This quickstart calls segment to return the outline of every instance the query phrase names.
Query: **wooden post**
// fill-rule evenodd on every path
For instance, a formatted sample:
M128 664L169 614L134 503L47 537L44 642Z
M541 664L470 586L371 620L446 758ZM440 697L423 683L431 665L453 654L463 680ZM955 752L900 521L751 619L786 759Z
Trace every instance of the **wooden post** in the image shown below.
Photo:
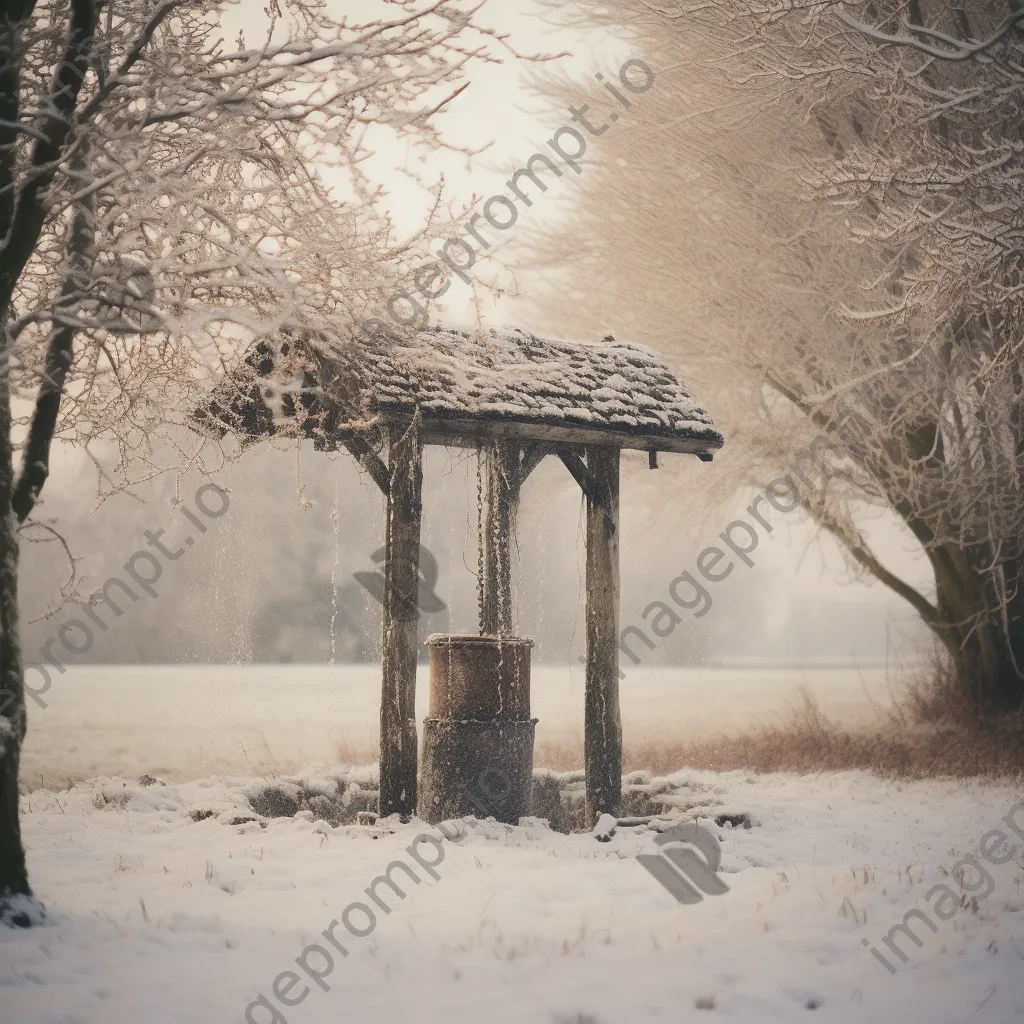
M586 552L586 649L585 730L586 814L588 825L593 826L602 813L619 814L621 800L622 744L618 667L619 643L619 449L589 445L586 450L588 478Z
M513 631L511 581L511 560L513 517L519 494L519 449L517 444L495 439L485 450L483 532L483 561L484 577L480 627L483 634L509 637Z
M415 720L415 703L418 623L419 559L421 516L422 459L421 419L418 410L408 428L393 427L389 442L389 487L387 497L385 576L385 598L383 608L383 626L379 812L381 816L396 813L413 815L417 805L417 734Z

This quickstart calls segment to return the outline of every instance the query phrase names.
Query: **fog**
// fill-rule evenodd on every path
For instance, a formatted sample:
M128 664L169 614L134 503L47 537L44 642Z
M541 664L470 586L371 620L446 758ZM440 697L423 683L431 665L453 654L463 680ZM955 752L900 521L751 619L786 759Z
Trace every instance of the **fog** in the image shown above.
M183 507L195 516L200 475L164 476L129 494L118 494L95 509L93 478L85 461L61 461L38 515L61 534L78 560L82 597L113 576L132 582L124 567L136 551L153 552L146 530L179 556L164 560L152 597L133 584L138 600L120 600L121 617L106 613L90 649L78 656L61 652L68 663L125 662L363 662L379 658L380 605L354 574L379 571L371 557L383 543L383 498L348 455L262 443L212 478L230 494L227 512L207 520L201 536L171 504L177 484ZM913 659L923 637L911 611L880 585L850 581L833 541L818 537L798 513L772 513L773 533L722 582L708 586L712 603L701 616L680 610L681 623L652 649L639 642L629 645L646 666L740 659L781 661ZM620 627L645 624L642 613L651 602L665 600L673 577L693 567L700 548L716 543L728 523L743 513L746 497L707 509L700 496L716 467L687 456L663 454L652 472L643 453L623 453ZM518 520L518 548L514 569L518 631L538 642L534 660L547 664L573 664L583 651L583 505L578 487L557 459L545 459L525 485ZM477 631L477 459L473 450L428 447L424 471L422 540L439 565L435 592L446 608L421 615L421 631ZM50 618L39 618L58 604L69 566L59 544L26 544L22 591L27 660L66 622L85 617L69 605ZM923 569L897 528L881 520L874 532L911 579ZM146 578L155 571L144 562L135 567ZM195 545L177 548L189 529ZM217 499L208 495L200 500L216 512Z
M230 508L181 556L164 564L155 597L142 596L97 633L90 648L69 662L365 662L380 656L380 605L353 574L377 571L371 556L383 543L382 496L349 456L261 443L213 477L230 495ZM752 568L740 564L727 580L714 585L713 604L699 619L684 610L680 625L653 648L633 647L649 666L741 659L780 661L913 659L920 651L925 632L910 609L880 585L851 580L832 540L817 535L798 512L776 516L776 529L759 543ZM529 86L536 65L506 56L503 63L479 66L470 86L447 106L439 124L453 145L484 152L421 154L382 139L372 171L389 184L386 206L400 228L412 232L423 217L427 184L444 175L446 197L457 211L503 183L510 168L536 150L565 117ZM660 468L652 472L641 453L623 453L620 627L640 622L649 603L666 598L668 585L741 512L751 495L739 494L713 505L705 499L717 468L689 457L662 454ZM548 664L573 664L583 650L583 526L581 493L560 462L549 457L523 488L515 572L518 631L537 640L535 659ZM82 453L60 452L36 515L62 535L79 566L82 596L118 573L136 550L150 550L143 532L165 529L171 538L186 523L170 504L177 490L188 508L203 477L166 475L97 506L94 465ZM447 608L422 615L421 631L476 631L476 454L472 451L429 448L425 463L423 541L438 563L437 593ZM557 62L560 72L581 78L630 56L628 43L595 31L585 37L544 23L531 3L515 2L483 11L486 23L509 33L519 53L570 52ZM39 618L59 605L69 566L58 544L25 544L22 602L28 660L75 612L67 605L53 618ZM545 318L530 302L531 269L523 267L516 295L451 290L441 313L450 323L519 324L544 335ZM536 229L559 222L570 233L575 179L563 175L519 222L509 252L526 247ZM928 573L905 530L883 517L868 531L876 547L905 578L928 589ZM491 272L484 259L477 265L481 281Z

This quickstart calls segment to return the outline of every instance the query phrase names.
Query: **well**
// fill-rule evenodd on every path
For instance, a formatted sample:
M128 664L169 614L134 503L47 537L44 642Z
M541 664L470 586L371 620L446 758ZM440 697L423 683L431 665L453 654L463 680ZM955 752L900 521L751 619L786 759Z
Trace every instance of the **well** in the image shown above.
M435 822L447 814L489 812L507 822L528 811L533 733L529 712L529 641L514 638L512 582L516 510L530 474L548 457L558 458L586 496L586 661L584 723L586 819L591 826L604 814L618 815L621 806L622 754L619 697L619 523L620 451L644 451L653 470L660 452L688 454L709 462L724 439L666 362L647 347L606 337L601 342L574 343L537 337L519 329L481 331L436 327L379 336L376 328L349 337L293 329L263 337L194 415L216 433L235 432L244 447L260 437L310 437L319 451L348 450L379 488L386 502L382 639L379 813L383 815L419 813ZM431 716L427 719L422 763L415 719L419 606L417 597L426 581L421 565L423 450L428 444L476 450L478 460L479 636L433 640ZM451 796L446 779L462 789Z
M468 635L432 634L426 641L430 658L430 712L424 722L423 753L419 791L420 816L431 823L469 814L515 824L530 811L535 720L530 717L530 653L534 642L527 638Z

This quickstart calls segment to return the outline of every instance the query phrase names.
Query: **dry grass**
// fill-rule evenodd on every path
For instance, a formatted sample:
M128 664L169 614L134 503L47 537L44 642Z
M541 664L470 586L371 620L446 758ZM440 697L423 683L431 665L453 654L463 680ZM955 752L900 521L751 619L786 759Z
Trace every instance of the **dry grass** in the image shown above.
M740 735L716 737L678 744L624 742L623 771L644 769L665 775L687 767L713 771L744 770L808 774L826 771L865 770L887 777L917 778L940 777L1024 777L1024 714L993 721L980 721L957 690L947 664L937 661L917 676L902 681L894 708L878 727L870 730L848 730L828 720L805 690L802 704L782 726L756 729ZM579 768L583 762L582 743L562 745L538 744L534 764L562 771Z
M899 723L898 717L874 731L847 731L826 720L809 698L803 708L781 727L756 730L740 736L716 738L674 747L634 745L624 752L625 767L643 766L659 774L687 767L716 771L744 769L760 772L788 771L802 774L861 769L888 777L922 778L940 776L963 777L1016 777L1024 775L1024 718L997 723L958 726L946 724Z

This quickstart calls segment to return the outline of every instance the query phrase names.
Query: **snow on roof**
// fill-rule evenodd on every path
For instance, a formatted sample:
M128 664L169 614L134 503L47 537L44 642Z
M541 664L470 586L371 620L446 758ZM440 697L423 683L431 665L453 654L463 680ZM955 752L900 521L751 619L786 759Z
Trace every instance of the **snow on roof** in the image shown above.
M434 327L417 333L417 345L392 344L371 356L376 367L370 408L379 413L411 413L418 405L424 418L448 416L525 421L541 424L609 429L632 434L683 435L717 448L723 443L706 411L696 402L656 352L642 345L608 338L595 344L540 339L518 328L477 332Z
M405 335L362 339L338 348L336 342L318 335L260 342L246 359L251 375L247 384L227 379L196 418L203 421L213 417L237 432L253 436L289 432L286 421L302 406L304 432L315 437L358 428L359 421L384 422L421 412L427 443L472 443L486 435L704 454L724 444L712 421L655 351L641 345L607 338L594 344L541 339L517 328L470 330L436 327Z

